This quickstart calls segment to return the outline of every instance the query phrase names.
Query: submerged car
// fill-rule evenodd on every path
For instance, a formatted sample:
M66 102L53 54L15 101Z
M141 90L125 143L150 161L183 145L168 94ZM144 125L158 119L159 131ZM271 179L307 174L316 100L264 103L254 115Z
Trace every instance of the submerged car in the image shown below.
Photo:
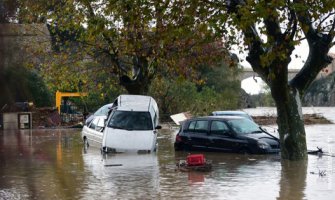
M101 107L92 115L87 118L83 127L81 134L86 147L89 145L100 147L101 147L103 137L103 133L108 116L114 107L115 108L117 105L115 101L114 103L110 103L105 105Z
M91 145L100 147L105 152L117 152L134 151L146 153L155 151L157 147L157 129L162 128L159 124L159 113L156 101L151 96L135 95L119 95L112 104L108 104L100 108L96 113L102 113L96 115L83 127L81 136L86 146Z
M112 111L105 127L102 142L102 150L105 152L126 152L124 151L150 152L156 151L157 145L157 129L162 128L159 124L159 110L156 102L151 96L137 95L121 95L116 99L117 105Z
M227 110L229 111L214 111L210 114L213 116L240 116L248 119L252 121L253 121L252 117L247 113L243 111Z
M81 134L86 147L90 145L98 147L101 147L103 136L103 132L105 127L106 119L107 121L107 116L101 115L103 116L95 116L89 123L84 125Z
M90 115L85 121L85 125L87 126L91 123L94 118L99 117L103 117L107 118L109 112L115 105L115 103L109 103L111 104L107 104L101 107L95 112L93 113L95 114Z
M233 116L210 116L206 117L202 117L185 120L182 124L180 129L176 136L175 142L174 144L175 150L186 150L213 151L217 151L237 153L250 153L255 154L278 153L280 152L280 146L279 139L263 130L261 127L254 122L243 117Z

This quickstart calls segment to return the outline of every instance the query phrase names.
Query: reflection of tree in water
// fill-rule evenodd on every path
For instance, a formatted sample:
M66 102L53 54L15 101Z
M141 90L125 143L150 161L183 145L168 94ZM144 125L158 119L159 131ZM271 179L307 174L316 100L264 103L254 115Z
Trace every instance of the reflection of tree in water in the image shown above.
M280 190L278 200L286 200L293 199L295 200L304 199L305 195L304 193L306 185L307 162L307 160L301 161L294 161L282 160L281 163L282 169L281 169Z

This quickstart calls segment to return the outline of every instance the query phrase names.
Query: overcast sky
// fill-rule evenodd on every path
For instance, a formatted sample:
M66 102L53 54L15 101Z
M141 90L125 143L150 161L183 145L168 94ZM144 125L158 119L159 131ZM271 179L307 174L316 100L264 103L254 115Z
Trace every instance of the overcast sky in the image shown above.
M292 60L290 64L289 63L289 68L294 68L299 69L303 66L303 62L307 60L306 59L308 55L308 50L309 48L307 43L305 39L299 46L298 45L292 54L291 58ZM251 94L255 94L260 93L265 84L259 77L256 77L257 82L251 77L242 81L241 86L247 93ZM242 57L243 61L241 63L242 66L251 68L250 64L246 61L245 62L245 57ZM335 53L335 47L333 47L330 51L330 53ZM297 59L295 55L299 56Z

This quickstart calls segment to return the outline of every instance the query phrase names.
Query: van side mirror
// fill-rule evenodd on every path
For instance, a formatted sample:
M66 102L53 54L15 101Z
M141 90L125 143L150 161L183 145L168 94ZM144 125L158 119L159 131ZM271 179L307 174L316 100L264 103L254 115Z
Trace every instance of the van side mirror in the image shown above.
M154 128L157 129L161 129L163 127L160 125L158 125Z

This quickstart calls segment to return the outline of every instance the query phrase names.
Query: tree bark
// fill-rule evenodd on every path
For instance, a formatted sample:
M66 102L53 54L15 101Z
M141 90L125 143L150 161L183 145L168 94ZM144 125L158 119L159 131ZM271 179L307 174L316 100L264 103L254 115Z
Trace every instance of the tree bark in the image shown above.
M149 86L153 78L153 73L149 73L149 64L148 60L144 57L140 56L135 56L133 60L133 77L129 77L128 75L122 75L120 78L120 84L127 90L129 94L147 94L149 89Z
M301 104L299 90L288 83L287 66L289 61L284 62L277 62L273 64L282 70L277 70L274 78L268 81L268 85L270 86L272 96L276 104L277 112L277 122L279 131L281 147L281 157L285 159L294 160L302 160L307 158L307 150L305 133L303 117Z
M300 97L298 90L294 88L288 86L285 90L272 89L272 95L276 103L277 113L277 122L279 131L281 147L281 155L282 159L297 160L307 159L307 154L306 135L305 131L302 111Z
M124 75L120 77L120 84L126 89L129 94L138 94L144 95L142 94L147 94L149 86L151 81L146 79L132 79L128 76L126 75Z

